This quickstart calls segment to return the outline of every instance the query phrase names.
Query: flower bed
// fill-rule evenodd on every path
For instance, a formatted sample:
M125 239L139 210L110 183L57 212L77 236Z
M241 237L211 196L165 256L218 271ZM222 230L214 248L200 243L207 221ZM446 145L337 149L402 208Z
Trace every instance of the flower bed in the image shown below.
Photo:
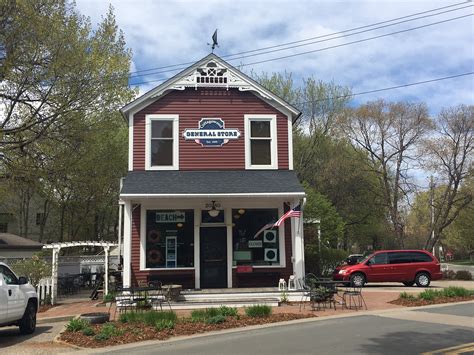
M129 313L121 316L120 321L107 323L103 325L95 325L83 324L79 328L75 322L73 327L69 327L60 337L62 341L79 346L92 348L123 344L147 340L164 340L176 336L183 336L219 330L271 323L314 317L316 315L308 314L292 313L268 314L268 310L261 308L248 311L250 307L246 309L246 315L239 314L235 308L223 307L219 309L198 310L192 313L191 317L179 318L172 312L155 312Z
M448 303L474 300L474 291L470 290L460 287L449 287L442 290L435 290L429 289L422 292L417 295L417 296L404 292L401 293L398 299L390 302L390 303L409 307L418 306L423 306L427 305Z

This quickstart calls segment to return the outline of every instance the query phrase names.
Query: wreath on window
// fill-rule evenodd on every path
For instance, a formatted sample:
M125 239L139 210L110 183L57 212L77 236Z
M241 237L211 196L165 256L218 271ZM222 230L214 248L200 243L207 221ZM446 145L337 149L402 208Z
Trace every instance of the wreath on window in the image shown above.
M161 237L161 234L159 230L154 230L154 229L149 231L147 236L147 240L152 243L156 243L160 241Z
M162 254L159 250L155 249L151 249L153 250L149 250L147 254L147 258L148 262L155 264L160 263L162 260Z

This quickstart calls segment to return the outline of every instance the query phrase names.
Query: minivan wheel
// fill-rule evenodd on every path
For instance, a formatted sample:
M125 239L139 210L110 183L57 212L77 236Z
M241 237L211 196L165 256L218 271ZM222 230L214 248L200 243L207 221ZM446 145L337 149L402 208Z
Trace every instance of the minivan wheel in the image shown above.
M365 283L366 282L365 277L362 273L355 273L350 277L351 285L354 286L359 287L363 287Z
M410 287L414 285L415 283L415 281L411 281L407 282L403 282L404 285L408 287Z
M415 282L418 287L428 287L430 284L431 279L429 274L424 272L420 272L422 273L418 273L415 278Z
M34 332L36 327L36 308L33 303L29 303L22 318L19 323L19 328L21 333L24 334L30 334Z

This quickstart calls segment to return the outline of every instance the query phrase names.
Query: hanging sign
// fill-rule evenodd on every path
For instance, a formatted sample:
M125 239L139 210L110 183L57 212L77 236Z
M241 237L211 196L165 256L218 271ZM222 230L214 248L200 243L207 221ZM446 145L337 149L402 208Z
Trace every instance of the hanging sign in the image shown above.
M185 222L185 213L181 211L175 211L173 212L157 212L156 215L156 222L159 223L176 223L181 222L181 223Z
M193 140L204 147L219 147L229 142L229 140L234 140L239 138L241 134L238 129L225 129L225 122L220 118L202 118L199 123L199 129L185 129L183 133L184 140Z

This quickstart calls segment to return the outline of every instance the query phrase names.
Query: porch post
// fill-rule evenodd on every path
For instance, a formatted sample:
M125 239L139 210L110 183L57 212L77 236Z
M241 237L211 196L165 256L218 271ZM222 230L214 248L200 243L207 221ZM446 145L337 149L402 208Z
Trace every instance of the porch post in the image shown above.
M119 258L118 263L121 264L122 248L122 226L123 208L122 210L123 203L120 203L119 201L119 213L118 232L118 242Z
M104 291L103 296L107 295L109 292L108 293L109 279L109 246L105 246L107 247L104 247L105 257L105 268Z
M295 220L297 221L295 228L295 254L294 252L295 258L295 270L294 270L296 278L303 278L305 274L304 255L303 229L303 211L301 212L301 217ZM300 202L302 203L301 208L303 210L304 202ZM295 202L297 203L301 201Z
M52 256L52 270L51 291L51 303L52 305L56 304L57 298L57 288L58 282L57 284L58 274L58 257L60 249L61 248L53 248L52 251L53 251Z
M126 200L124 206L124 241L123 245L124 249L123 258L124 262L123 269L123 287L131 287L131 229L132 207L131 200Z

